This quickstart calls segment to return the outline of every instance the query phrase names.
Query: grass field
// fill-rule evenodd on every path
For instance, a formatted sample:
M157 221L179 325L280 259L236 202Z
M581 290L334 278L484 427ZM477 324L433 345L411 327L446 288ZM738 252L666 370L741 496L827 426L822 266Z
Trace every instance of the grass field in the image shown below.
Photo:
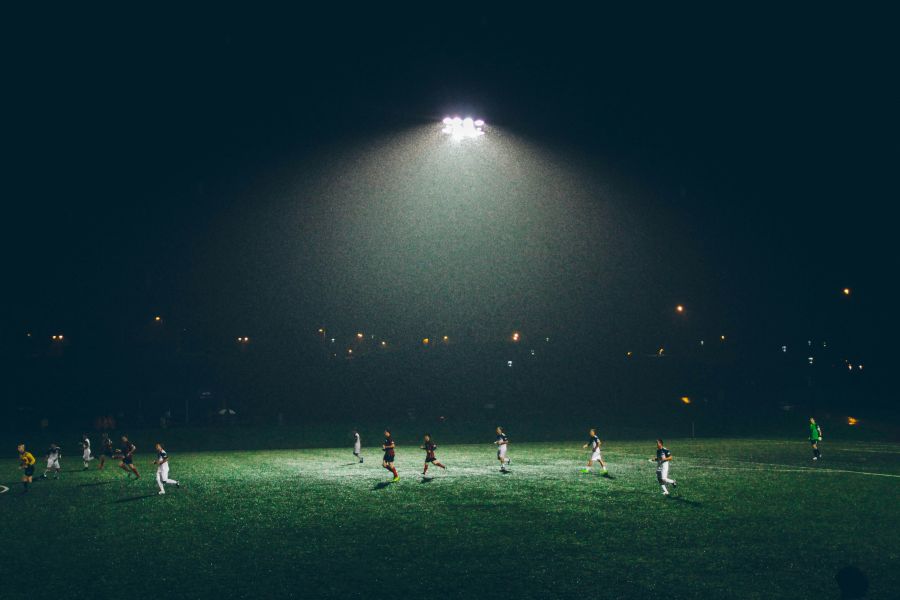
M11 490L0 494L0 598L206 598L429 597L826 598L839 597L833 576L843 565L856 564L870 577L870 598L897 598L900 585L896 529L900 521L900 444L837 442L823 445L824 460L816 465L803 441L666 440L675 457L671 473L680 483L676 493L665 499L656 483L652 440L607 443L605 453L613 479L577 472L587 455L578 442L511 444L512 474L500 474L491 444L439 446L438 458L450 467L427 482L420 477L423 453L409 446L398 448L399 483L390 483L377 450L369 449L364 465L355 464L349 448L184 454L171 447L171 476L183 484L158 497L150 454L137 455L142 480L127 480L119 469L81 471L79 456L65 456L61 480L37 481L27 495L21 494L15 461L0 461L0 482Z

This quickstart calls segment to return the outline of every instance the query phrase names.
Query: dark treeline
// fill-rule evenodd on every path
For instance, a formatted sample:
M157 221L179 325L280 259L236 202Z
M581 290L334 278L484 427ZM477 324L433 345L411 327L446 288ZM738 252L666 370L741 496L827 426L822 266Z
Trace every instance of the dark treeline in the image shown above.
M7 349L3 407L5 429L27 430L48 425L96 429L102 416L114 418L117 427L155 427L161 424L201 426L227 423L255 425L339 422L373 423L412 420L431 422L474 420L613 420L628 426L644 427L673 422L687 435L693 425L704 435L743 433L732 429L799 419L814 414L836 418L881 419L888 414L880 399L875 366L857 364L823 342L802 342L793 347L753 348L728 340L715 339L660 350L611 352L600 339L594 345L544 337L479 343L437 339L388 344L369 336L342 343L325 335L285 336L278 341L195 338L182 331L176 334L149 335L126 348L28 339L20 346Z

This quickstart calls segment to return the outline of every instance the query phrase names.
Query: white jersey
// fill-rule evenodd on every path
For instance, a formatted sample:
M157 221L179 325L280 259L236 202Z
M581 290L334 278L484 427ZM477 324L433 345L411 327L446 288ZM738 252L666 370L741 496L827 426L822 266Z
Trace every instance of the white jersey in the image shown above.
M354 433L354 453L358 455L361 450L361 439L359 433Z
M90 459L91 455L91 446L90 441L87 437L82 440L83 454L83 459L86 461Z

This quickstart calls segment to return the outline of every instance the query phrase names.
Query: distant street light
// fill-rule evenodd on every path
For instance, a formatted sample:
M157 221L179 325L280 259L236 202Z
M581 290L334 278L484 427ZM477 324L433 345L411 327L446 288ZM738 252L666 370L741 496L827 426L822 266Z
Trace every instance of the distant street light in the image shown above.
M849 296L851 293L851 292L850 288L844 288L842 291L845 296Z
M518 332L513 332L511 338L513 342L518 342L520 339L520 333Z
M162 319L161 316L155 316L154 319L154 321L158 323L161 322Z
M683 313L684 311L685 310L683 305L677 305L676 307L676 311L679 313Z
M241 344L245 344L249 343L249 337L244 336L242 337L238 336L240 337L237 337L237 342Z

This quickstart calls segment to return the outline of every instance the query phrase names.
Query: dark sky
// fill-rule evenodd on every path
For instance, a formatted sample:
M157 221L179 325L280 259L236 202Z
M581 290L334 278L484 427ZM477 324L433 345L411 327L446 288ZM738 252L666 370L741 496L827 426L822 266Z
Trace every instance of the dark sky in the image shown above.
M745 336L807 336L830 327L843 286L853 287L860 335L868 345L883 338L890 276L897 272L893 216L898 135L895 38L889 15L850 9L644 11L635 13L445 7L402 11L274 12L249 7L135 11L20 14L11 19L5 62L4 290L6 328L86 332L122 329L156 314L213 328L260 331L299 330L322 323L340 329L370 328L394 337L441 330L488 335L514 327L634 338L647 345L670 321L672 305L686 303L698 336L724 330ZM496 131L494 150L435 162L439 147L423 147L415 134L455 112L484 116Z

